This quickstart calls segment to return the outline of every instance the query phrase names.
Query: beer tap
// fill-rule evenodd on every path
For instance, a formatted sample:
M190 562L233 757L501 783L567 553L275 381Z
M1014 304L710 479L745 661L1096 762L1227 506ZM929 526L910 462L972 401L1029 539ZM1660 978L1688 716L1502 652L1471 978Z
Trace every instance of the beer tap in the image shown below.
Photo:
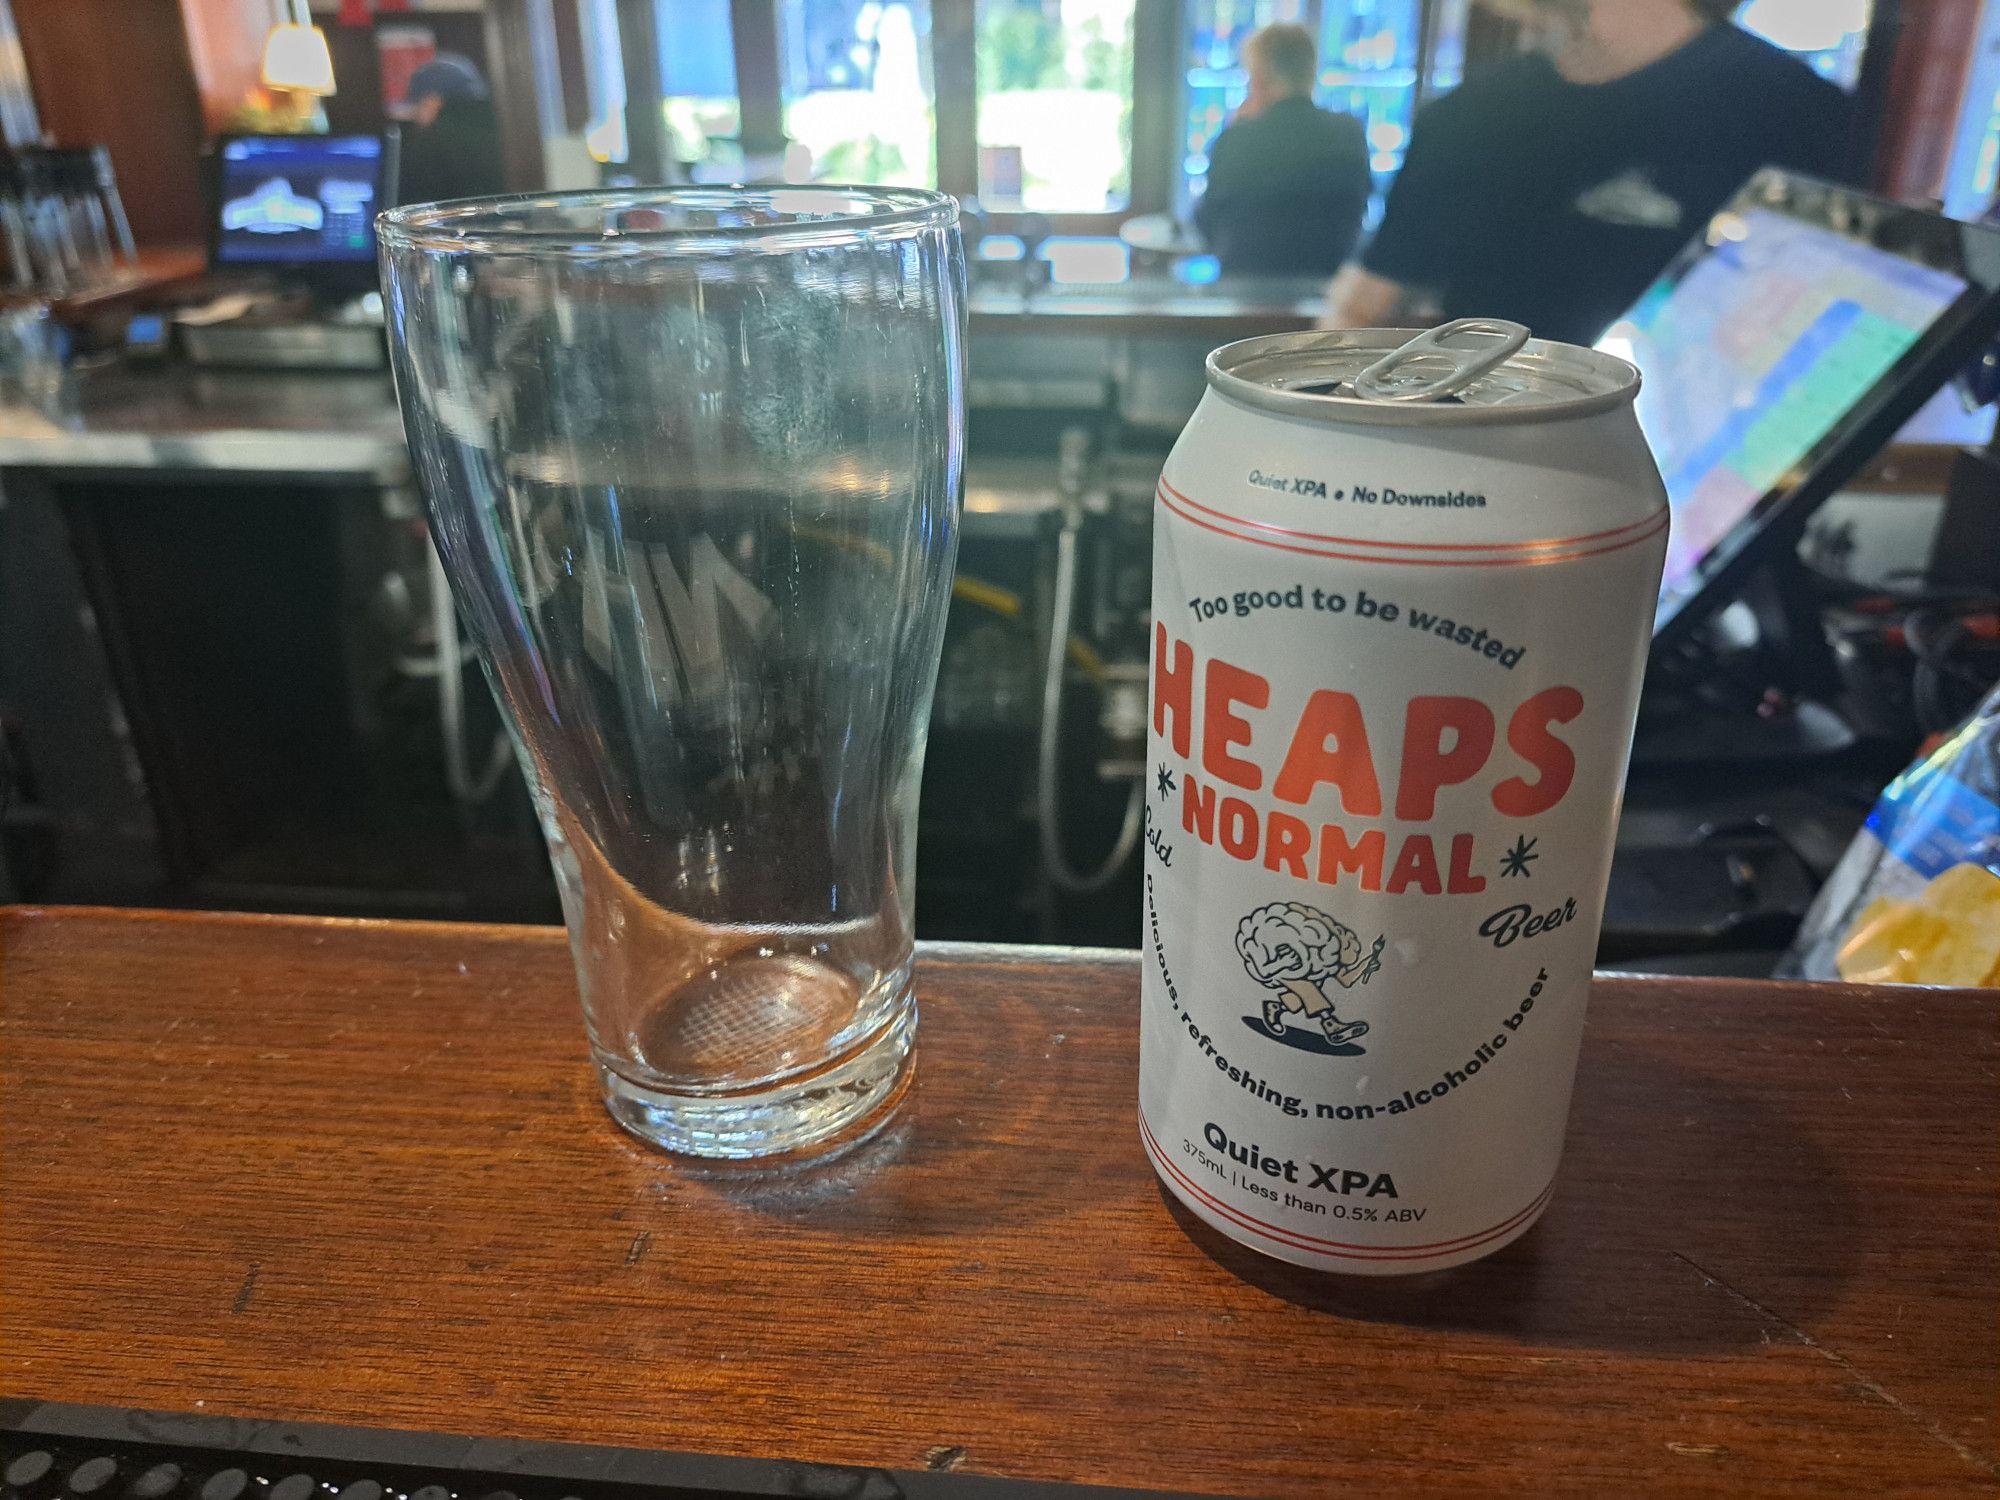
M1133 779L1121 826L1111 851L1097 868L1082 873L1071 867L1063 848L1058 777L1062 696L1077 584L1077 550L1093 463L1092 437L1088 429L1074 425L1060 435L1058 450L1059 527L1039 732L1037 771L1037 815L1042 863L1051 885L1068 894L1090 894L1104 889L1118 876L1137 844L1143 823L1144 781ZM1143 735L1143 684L1139 712Z

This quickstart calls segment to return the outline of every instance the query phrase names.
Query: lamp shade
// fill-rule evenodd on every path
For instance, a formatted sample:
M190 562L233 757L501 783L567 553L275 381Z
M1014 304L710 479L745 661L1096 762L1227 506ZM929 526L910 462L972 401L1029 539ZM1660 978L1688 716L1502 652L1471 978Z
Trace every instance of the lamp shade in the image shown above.
M272 28L264 48L261 72L262 81L268 87L328 97L336 92L331 56L325 34L316 26L297 24L280 24Z

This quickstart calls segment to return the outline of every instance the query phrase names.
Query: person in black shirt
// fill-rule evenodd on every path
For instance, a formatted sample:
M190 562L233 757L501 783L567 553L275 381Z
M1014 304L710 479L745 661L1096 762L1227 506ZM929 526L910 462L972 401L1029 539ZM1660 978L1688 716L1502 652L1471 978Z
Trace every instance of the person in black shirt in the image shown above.
M1317 54L1310 34L1300 25L1273 25L1254 34L1245 45L1244 60L1251 84L1245 103L1211 146L1206 192L1195 209L1196 223L1225 273L1310 274L1335 271L1353 251L1371 189L1366 139L1359 120L1319 109L1310 100L1317 73Z
M1846 96L1799 61L1731 24L1734 0L1510 0L1546 27L1552 46L1495 67L1420 112L1380 229L1359 260L1335 278L1323 327L1375 325L1412 306L1446 317L1487 316L1516 320L1543 337L1588 344L1632 304L1686 241L1763 165L1777 165L1827 176L1840 171L1848 133Z
M486 84L476 65L463 55L446 52L419 67L411 75L407 94L412 116L401 141L399 198L407 204L501 193L505 188L497 115Z

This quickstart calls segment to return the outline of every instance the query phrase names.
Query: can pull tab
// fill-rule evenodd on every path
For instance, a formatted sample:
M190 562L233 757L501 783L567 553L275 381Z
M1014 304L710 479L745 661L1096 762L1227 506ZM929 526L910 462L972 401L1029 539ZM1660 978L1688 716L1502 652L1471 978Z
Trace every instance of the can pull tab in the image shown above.
M1531 337L1528 329L1518 323L1497 319L1468 318L1456 320L1427 331L1391 351L1359 373L1350 386L1355 395L1364 400L1399 403L1420 403L1438 400L1461 391L1517 353ZM1469 345L1462 341L1469 335L1477 340Z

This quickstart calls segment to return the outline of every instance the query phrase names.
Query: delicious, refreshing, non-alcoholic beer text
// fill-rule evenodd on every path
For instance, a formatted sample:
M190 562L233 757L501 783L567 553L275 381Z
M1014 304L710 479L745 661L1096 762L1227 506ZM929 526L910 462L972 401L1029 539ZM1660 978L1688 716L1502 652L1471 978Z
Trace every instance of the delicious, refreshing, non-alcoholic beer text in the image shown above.
M1140 1102L1145 1147L1169 1188L1198 1217L1246 1245L1303 1265L1372 1275L1437 1270L1488 1254L1531 1227L1553 1192L1668 521L1665 494L1633 414L1638 372L1596 352L1530 340L1517 326L1480 321L1412 337L1384 331L1277 335L1227 346L1209 358L1209 389L1166 464L1156 509Z

